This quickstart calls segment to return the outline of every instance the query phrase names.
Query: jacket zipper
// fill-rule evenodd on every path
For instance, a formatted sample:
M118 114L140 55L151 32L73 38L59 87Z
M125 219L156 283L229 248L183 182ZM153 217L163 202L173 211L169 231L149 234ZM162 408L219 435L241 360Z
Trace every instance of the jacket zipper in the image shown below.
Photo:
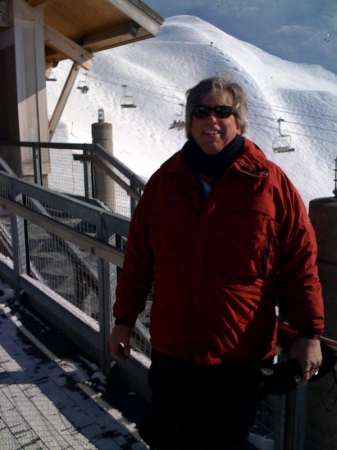
M240 162L239 161L239 165L241 169L241 170L252 175L259 177L264 177L268 176L268 171L266 168L260 169L255 168L250 166L248 166Z
M268 257L270 252L270 248L269 239L268 239L262 256L261 263L259 271L259 274L262 276L266 275L267 271L267 267Z

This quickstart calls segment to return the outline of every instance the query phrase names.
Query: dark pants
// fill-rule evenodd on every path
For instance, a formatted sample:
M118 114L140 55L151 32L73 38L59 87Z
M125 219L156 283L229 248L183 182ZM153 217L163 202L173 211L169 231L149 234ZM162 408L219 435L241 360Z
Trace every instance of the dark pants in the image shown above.
M258 383L256 379L256 364L238 364L206 366L191 366L179 358L168 356L153 350L152 357L152 363L149 373L149 385L152 391L152 410L150 416L139 429L140 434L146 443L158 450L231 450L246 449L249 432L254 423L256 410L259 402Z

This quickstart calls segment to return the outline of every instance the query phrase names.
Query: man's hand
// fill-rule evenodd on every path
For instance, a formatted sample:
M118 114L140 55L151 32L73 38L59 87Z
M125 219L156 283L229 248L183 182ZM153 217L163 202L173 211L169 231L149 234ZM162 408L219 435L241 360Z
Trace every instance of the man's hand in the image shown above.
M115 325L111 333L109 338L110 350L112 356L116 359L120 361L125 361L129 358L130 354L130 342L132 329L130 327L123 325Z
M288 359L298 359L301 365L302 373L302 380L299 386L304 386L311 377L315 375L322 363L322 356L320 342L319 340L310 339L302 337L298 337L294 342L291 347L289 352Z

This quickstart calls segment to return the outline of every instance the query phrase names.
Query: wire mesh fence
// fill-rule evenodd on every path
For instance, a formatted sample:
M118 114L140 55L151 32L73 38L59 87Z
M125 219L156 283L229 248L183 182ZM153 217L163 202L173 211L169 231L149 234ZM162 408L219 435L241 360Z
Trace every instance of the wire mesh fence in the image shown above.
M10 216L9 212L2 210L4 211L0 211L0 253L9 258L12 259L13 254L12 249L12 244L11 227ZM8 197L9 193L8 192L8 188L0 185L0 195Z
M85 196L85 187L83 163L74 159L74 154L82 154L83 152L79 150L59 149L50 149L51 171L48 177L48 187L54 190L72 195Z
M129 218L131 217L131 212L130 195L117 183L98 166L94 165L94 196L105 204L110 210ZM130 187L130 180L117 169L112 167L111 169L126 185Z

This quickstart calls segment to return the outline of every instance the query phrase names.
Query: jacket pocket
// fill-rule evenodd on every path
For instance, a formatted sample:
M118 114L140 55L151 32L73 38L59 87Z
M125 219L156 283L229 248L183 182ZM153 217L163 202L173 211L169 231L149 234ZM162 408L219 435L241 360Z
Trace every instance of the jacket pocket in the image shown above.
M277 224L275 222L273 215L274 207L262 202L258 202L254 201L250 203L246 201L236 206L222 212L220 217L214 219L210 225L210 230L209 234L213 236L210 240L211 253L213 261L222 272L229 273L246 275L263 276L267 275L271 270L277 270L276 263L278 256Z

